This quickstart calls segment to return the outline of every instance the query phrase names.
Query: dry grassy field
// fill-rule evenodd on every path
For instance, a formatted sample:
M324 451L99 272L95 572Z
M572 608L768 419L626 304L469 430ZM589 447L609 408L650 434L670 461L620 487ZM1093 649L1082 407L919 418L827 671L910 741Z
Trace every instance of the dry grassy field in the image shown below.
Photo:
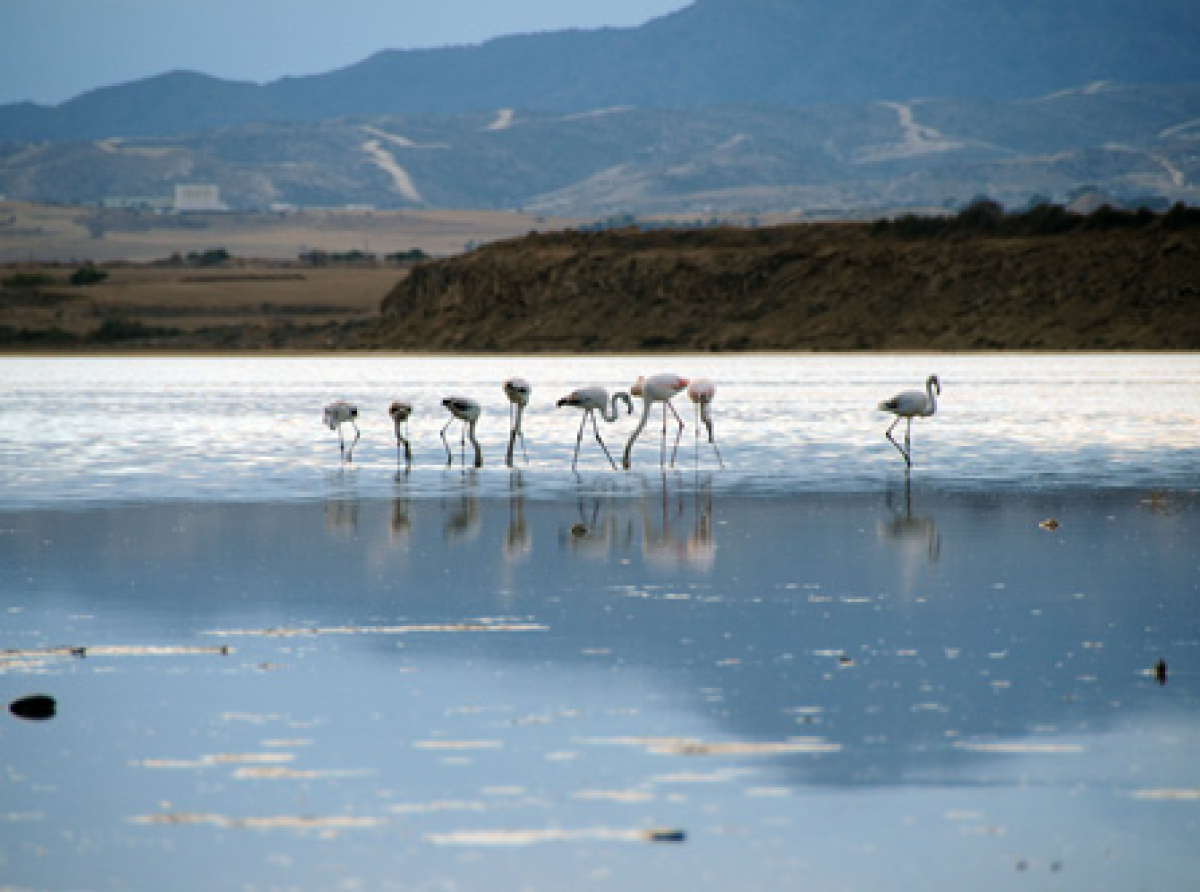
M142 349L326 349L342 343L347 332L377 317L382 300L406 274L409 264L386 257L416 250L432 257L452 256L480 244L525 234L534 229L561 228L573 222L516 213L449 211L391 212L347 210L181 215L0 202L0 351L100 349ZM357 252L371 259L315 265L299 258L315 251L337 256ZM71 275L90 263L105 276L102 281L84 286L71 285ZM216 266L201 266L197 258L219 249L232 258Z
M0 201L0 264L39 262L150 262L222 247L236 257L283 261L295 260L303 251L320 250L335 252L361 251L379 256L416 249L435 257L453 255L478 244L526 234L532 230L561 229L579 222L520 213L442 210L414 211L332 210L181 215L141 211L41 205Z

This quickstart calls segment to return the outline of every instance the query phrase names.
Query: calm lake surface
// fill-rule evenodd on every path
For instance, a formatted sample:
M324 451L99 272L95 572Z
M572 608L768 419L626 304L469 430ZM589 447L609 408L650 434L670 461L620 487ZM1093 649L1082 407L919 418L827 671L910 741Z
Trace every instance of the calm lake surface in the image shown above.
M0 359L0 702L52 695L58 710L43 722L0 713L0 888L33 889L1079 889L1192 889L1200 868L1200 356L908 356L859 357L108 359ZM613 471L589 432L570 472L580 413L553 404L578 385L626 389L637 375L665 371L716 379L714 418L724 469L707 443L695 443L692 405L676 400L686 424L676 468L660 469L661 417L656 409L627 472ZM912 474L882 434L891 420L874 406L900 389L919 389L932 371L944 384L937 416L914 423ZM454 393L480 400L484 468L467 470L445 462L442 398ZM499 382L517 374L534 386L525 426L529 460L504 468L509 409ZM358 403L362 435L352 463L343 463L320 409L335 398ZM413 469L399 465L387 404L398 397L413 402ZM617 461L638 415L600 428Z

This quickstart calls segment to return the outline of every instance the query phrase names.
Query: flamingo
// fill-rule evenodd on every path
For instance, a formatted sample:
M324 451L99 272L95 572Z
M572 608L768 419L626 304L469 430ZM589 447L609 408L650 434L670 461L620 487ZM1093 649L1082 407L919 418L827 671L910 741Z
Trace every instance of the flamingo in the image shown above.
M580 388L557 401L556 407L570 406L582 409L584 413L577 435L577 440L571 469L576 470L578 456L584 429L587 421L590 417L596 438L615 471L617 465L601 439L594 413L598 412L606 422L611 423L617 419L617 401L624 401L628 414L632 414L632 401L626 392L615 392L610 399L606 388L596 386Z
M937 409L936 398L942 392L939 377L935 373L927 378L925 391L904 391L878 405L879 410L895 413L896 417L887 431L885 435L905 459L907 468L911 468L911 425L914 417L928 417L934 415ZM904 446L902 447L892 436L892 432L901 419L905 419L907 423Z
M503 389L510 403L510 431L509 440L506 456L506 467L513 467L513 453L516 440L520 437L524 459L528 464L528 457L521 425L524 409L528 404L531 392L530 384L523 378L516 377L506 380L503 384Z
M708 378L695 378L690 381L687 388L687 395L696 406L698 421L704 424L708 433L708 440L713 447L722 469L724 469L723 460L714 438L711 406L715 393L715 384ZM698 456L699 422L696 426L697 452Z
M345 461L352 461L353 450L360 437L360 432L356 423L359 414L357 406L348 402L339 400L328 404L324 409L324 423L329 429L338 431L341 454ZM341 427L344 423L348 423L355 429L355 437L350 446L349 452L347 452Z
M688 386L688 380L673 374L660 374L645 378L640 375L631 390L631 394L643 397L643 412L641 420L627 443L623 460L623 466L627 471L631 466L631 450L636 440L646 425L653 402L663 402L663 434L660 464L665 463L665 446L668 408L679 424L671 461L672 468L684 424L670 400Z
M465 440L468 435L474 448L475 456L474 467L482 468L482 452L475 434L476 423L481 413L480 405L475 401L469 398L457 396L451 396L442 401L443 406L450 411L452 417L442 429L441 434L447 453L448 460L447 467L452 466L452 454L444 433L455 420L463 422L462 444L465 450Z
M411 466L411 450L407 427L407 423L412 411L411 404L400 401L394 401L389 406L388 413L393 421L397 442L398 454L402 449L405 461L406 469Z

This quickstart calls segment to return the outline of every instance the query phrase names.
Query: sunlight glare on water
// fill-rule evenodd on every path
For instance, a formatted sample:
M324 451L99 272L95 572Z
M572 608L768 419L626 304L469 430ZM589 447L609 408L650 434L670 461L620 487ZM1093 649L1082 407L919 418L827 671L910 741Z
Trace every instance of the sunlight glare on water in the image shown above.
M559 494L577 483L569 469L581 415L554 402L576 387L596 385L627 391L637 375L664 372L715 379L714 428L726 467L715 486L742 492L869 490L903 471L903 460L882 436L892 418L875 406L900 390L923 389L926 375L937 372L944 387L936 417L913 423L914 474L948 487L1177 484L1193 479L1200 460L1200 357L1185 355L881 355L859 356L696 355L668 356L441 358L321 357L311 358L24 358L0 360L0 453L4 458L0 482L11 505L132 498L294 499L323 497L332 472L341 486L349 478L358 495L387 494L395 484L397 453L387 406L395 398L412 402L413 469L407 483L413 495L438 495L462 482L447 473L440 431L449 418L440 401L451 394L473 397L484 407L478 429L485 465L473 483L483 492L506 492L511 482L503 461L510 411L500 383L513 374L528 378L534 390L524 423L529 457L522 480L532 496ZM358 404L362 437L351 466L340 464L336 435L321 425L322 407L337 398ZM633 454L633 475L614 475L605 485L618 486L658 470L662 428L661 408L656 406ZM716 470L716 458L704 442L696 452L694 409L682 393L674 402L687 426L679 445L679 468ZM642 409L636 399L635 413L600 428L617 462ZM613 474L589 429L582 440L579 471L590 476ZM460 433L457 423L446 433L458 461Z

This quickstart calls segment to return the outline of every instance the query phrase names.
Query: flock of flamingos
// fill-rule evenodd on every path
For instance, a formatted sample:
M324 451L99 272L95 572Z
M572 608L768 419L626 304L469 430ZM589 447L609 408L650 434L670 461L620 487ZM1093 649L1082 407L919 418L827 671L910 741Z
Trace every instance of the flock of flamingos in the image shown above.
M640 397L644 403L641 419L625 446L622 467L630 470L633 446L645 427L654 403L663 403L663 437L660 461L665 464L668 410L678 425L670 462L673 467L685 423L670 401L686 389L722 468L724 463L715 440L711 409L716 390L715 384L708 378L686 379L674 374L660 374L647 377L639 376L628 392L618 391L610 395L604 387L594 386L577 389L557 401L556 407L568 406L584 410L577 436L571 470L576 469L585 428L589 419L597 441L615 471L617 466L601 436L596 414L610 424L618 418L618 404L623 403L628 415L633 413L633 397ZM903 456L907 467L911 468L911 427L913 418L933 416L942 387L937 375L929 375L924 391L904 391L878 404L879 410L893 413L895 417L885 436ZM447 467L453 465L453 454L445 433L455 421L462 422L461 447L465 455L465 443L468 437L474 449L474 468L483 466L482 450L474 432L482 410L478 401L462 396L450 396L441 401L451 416L440 433L447 455ZM356 422L359 415L357 405L339 399L324 408L324 424L337 432L343 461L352 461L353 450L361 435ZM524 410L531 396L531 387L525 379L514 376L501 385L510 403L510 429L505 465L513 467L515 443L520 440L523 454L528 461L521 425ZM403 455L406 467L411 467L411 450L407 425L412 412L412 404L394 400L388 410L394 425L398 451ZM902 419L907 421L904 444L900 444L891 434ZM356 432L348 450L342 429L348 423Z

